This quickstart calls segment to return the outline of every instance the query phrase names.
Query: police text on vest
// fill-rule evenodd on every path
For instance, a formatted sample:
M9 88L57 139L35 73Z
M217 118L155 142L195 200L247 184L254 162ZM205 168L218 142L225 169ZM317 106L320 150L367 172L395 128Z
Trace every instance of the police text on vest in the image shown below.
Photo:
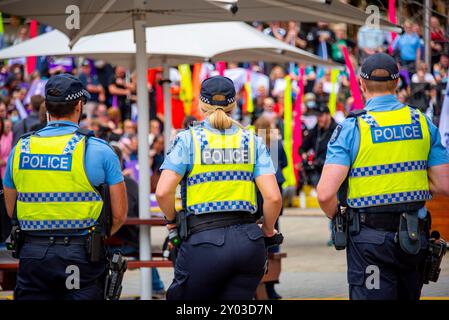
M62 155L40 154L27 154L21 153L20 158L19 169L28 170L39 170L62 171L70 171L72 163L72 155Z
M371 134L373 143L380 143L397 141L406 140L413 140L422 139L422 131L420 125L394 125L396 126L375 127L371 128Z
M201 154L201 159L202 163L207 165L212 164L248 164L250 160L249 153L249 149L239 148L234 148L212 149L206 148L208 149L203 150Z

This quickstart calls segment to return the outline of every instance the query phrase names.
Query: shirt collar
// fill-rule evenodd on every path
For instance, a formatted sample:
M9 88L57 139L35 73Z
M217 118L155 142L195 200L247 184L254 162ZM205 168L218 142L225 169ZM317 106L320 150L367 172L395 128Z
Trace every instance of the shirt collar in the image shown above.
M397 100L396 96L391 94L387 94L389 95L385 95L374 97L370 99L366 102L364 110L368 111L388 111L397 110L403 108L405 105Z
M54 120L56 121L52 121L48 122L48 126L52 126L56 127L61 126L72 126L78 128L79 126L79 125L73 122L65 120Z

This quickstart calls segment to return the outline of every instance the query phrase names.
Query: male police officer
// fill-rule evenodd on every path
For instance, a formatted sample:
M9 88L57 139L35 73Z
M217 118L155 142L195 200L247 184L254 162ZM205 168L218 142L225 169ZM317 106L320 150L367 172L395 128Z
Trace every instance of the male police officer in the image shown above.
M20 262L15 293L15 299L103 299L104 279L106 264L104 257L100 258L98 262L91 262L87 253L87 241L101 213L103 201L95 187L105 183L110 186L111 203L113 218L111 233L117 231L123 223L127 210L127 199L119 162L114 152L104 141L91 137L89 133L79 129L78 125L84 103L89 95L77 78L68 74L62 74L51 77L45 87L45 101L50 121L46 127L34 133L24 135L12 151L8 161L4 182L6 203L8 214L12 217L15 209L23 238L23 246L20 253Z
M351 299L419 299L423 283L420 268L423 262L425 249L427 245L426 231L429 219L424 208L425 201L431 199L431 193L449 194L449 155L441 144L438 129L418 110L400 103L394 95L399 76L399 71L393 58L382 53L367 58L361 68L361 86L367 101L364 111L353 114L336 129L329 143L326 161L318 188L318 199L321 207L330 219L334 216L337 208L337 192L346 178L348 179L347 202L351 219L347 253L349 291Z

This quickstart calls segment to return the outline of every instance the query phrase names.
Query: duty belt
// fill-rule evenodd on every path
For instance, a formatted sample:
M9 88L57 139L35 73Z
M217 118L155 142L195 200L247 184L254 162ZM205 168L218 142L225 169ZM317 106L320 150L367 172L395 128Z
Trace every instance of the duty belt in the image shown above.
M52 245L50 244L67 245L73 244L80 245L85 245L87 242L87 237L85 236L49 236L47 235L43 236L25 235L24 238L24 242L27 243L39 244L43 244Z
M226 227L234 225L243 224L255 223L256 221L254 215L246 212L224 212L222 213L218 212L206 214L198 215L192 215L187 217L188 232L190 235L196 233L207 230Z
M360 224L378 230L382 231L397 232L399 228L400 222L401 213L393 213L389 212L381 213L371 213L359 212L360 220ZM426 224L426 220L419 219L419 230L423 231Z

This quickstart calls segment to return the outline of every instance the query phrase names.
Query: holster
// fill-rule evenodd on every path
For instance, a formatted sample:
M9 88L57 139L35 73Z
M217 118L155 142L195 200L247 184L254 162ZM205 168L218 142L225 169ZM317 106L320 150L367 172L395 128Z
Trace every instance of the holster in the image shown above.
M104 233L99 226L97 227L93 227L89 232L87 238L86 247L89 259L89 261L93 263L100 262L105 255L104 238L105 238Z
M179 238L183 241L185 241L188 237L189 236L187 220L186 212L183 208L181 211L177 212L177 213L175 217L178 230Z
M10 236L5 241L7 249L11 251L12 258L19 259L20 255L20 252L23 246L24 240L23 232L21 230L19 225L13 225L12 227Z
M412 211L410 212L405 212L400 215L400 221L398 233L398 239L400 246L402 250L409 254L418 254L421 248L421 239L420 232L418 215L418 211Z

